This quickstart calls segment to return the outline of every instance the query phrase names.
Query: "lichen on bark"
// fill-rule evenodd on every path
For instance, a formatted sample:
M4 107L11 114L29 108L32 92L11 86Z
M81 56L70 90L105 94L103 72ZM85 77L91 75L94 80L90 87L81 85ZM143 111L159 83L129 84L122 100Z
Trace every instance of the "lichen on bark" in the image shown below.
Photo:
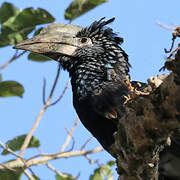
M148 82L152 85L154 83L153 91L148 95L140 95L136 98L132 99L125 105L126 111L123 117L119 119L118 130L114 135L115 139L115 143L111 146L111 153L116 157L117 167L117 171L119 175L119 180L158 180L158 174L159 152L163 150L164 147L170 145L170 139L172 135L176 134L178 129L180 126L180 50L178 50L176 54L174 59L169 59L166 62L164 67L170 71L169 75L163 76L156 76L153 80L154 82L152 82L152 78ZM160 80L163 83L159 83Z

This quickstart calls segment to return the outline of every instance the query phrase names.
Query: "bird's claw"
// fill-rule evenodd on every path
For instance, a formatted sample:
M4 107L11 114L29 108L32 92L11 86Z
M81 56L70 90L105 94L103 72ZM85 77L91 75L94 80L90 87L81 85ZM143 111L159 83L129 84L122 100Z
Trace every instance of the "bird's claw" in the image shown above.
M123 104L125 105L126 104L131 100L132 100L131 96L129 95L125 96L124 95L125 100Z

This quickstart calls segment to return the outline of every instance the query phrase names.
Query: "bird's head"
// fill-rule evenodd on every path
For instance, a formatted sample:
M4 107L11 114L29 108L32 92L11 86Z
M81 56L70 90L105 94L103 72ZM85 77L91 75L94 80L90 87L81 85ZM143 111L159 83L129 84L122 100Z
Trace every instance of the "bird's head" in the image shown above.
M123 39L119 37L113 32L111 28L107 28L106 25L114 21L115 17L106 21L105 22L103 18L98 21L93 22L89 27L83 28L82 27L69 24L53 24L43 29L40 34L30 39L24 41L18 44L13 48L17 49L21 49L31 51L43 55L47 56L54 60L59 61L63 68L69 71L75 66L84 63L91 61L93 59L97 60L102 59L106 62L102 62L108 65L117 61L118 61L119 57L122 57L123 50L119 46L123 41Z

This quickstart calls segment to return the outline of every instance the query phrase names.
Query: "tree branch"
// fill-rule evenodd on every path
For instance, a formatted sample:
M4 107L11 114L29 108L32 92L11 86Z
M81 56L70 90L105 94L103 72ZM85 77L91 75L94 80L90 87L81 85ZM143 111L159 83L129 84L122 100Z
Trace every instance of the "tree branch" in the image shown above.
M59 171L54 168L56 167L53 167L50 163L46 163L46 165L49 169L53 171L61 177L67 178L69 176L65 174L64 174Z
M9 148L7 147L0 141L0 146L5 150L11 154L17 157L20 162L21 160L22 164L23 162L25 167L23 168L22 169L24 173L27 177L29 180L35 180L35 178L29 174L29 172L24 168L26 167L25 160L20 156L14 152ZM17 171L15 169L11 168L10 168L7 166L3 164L0 164L0 166L5 167L3 168L8 169L12 171Z
M25 150L28 146L32 137L33 134L35 130L39 124L40 120L41 120L42 116L46 110L50 105L51 100L56 86L60 73L60 66L58 66L58 68L55 80L49 96L47 101L44 105L40 112L39 113L33 126L26 137L22 146L20 149L19 157L20 156L22 156Z
M3 163L2 166L0 163L0 170L3 170L4 168L5 167L13 169L14 168L25 168L29 167L33 165L38 165L46 163L51 160L63 158L67 158L71 157L82 156L89 154L98 153L96 152L100 152L104 149L102 147L98 147L98 148L91 150L85 151L83 150L68 152L59 153L55 154L43 155L43 157L37 158L30 158L27 160L26 161L26 165L24 165L24 163L18 160L16 160L8 162Z
M180 51L179 49L174 59L165 63L165 67L173 72L163 79L161 85L153 90L150 94L145 96L141 96L128 102L125 107L126 111L125 115L119 120L118 131L114 135L115 139L115 143L111 146L111 154L116 157L117 163L117 171L120 175L119 180L158 180L158 171L159 153L163 148L165 146L169 145L168 140L171 135L176 132L180 125L179 119L180 119L180 61Z
M65 148L67 147L69 143L72 138L72 133L77 126L77 125L79 121L79 119L77 115L76 120L73 126L69 132L67 130L68 134L68 135L66 139L64 144L62 146L60 152L64 152ZM73 150L74 144L74 142L71 148L71 150Z
M18 51L17 49L16 51L12 58L3 65L0 67L0 70L4 69L6 67L15 60L27 52L28 51L23 51L22 53L18 54L17 55Z

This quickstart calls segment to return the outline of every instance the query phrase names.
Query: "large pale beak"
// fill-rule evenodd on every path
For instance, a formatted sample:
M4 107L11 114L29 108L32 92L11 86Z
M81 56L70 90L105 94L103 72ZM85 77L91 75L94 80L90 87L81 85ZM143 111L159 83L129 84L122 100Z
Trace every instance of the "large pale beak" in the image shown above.
M55 60L58 60L59 56L62 55L73 56L74 53L78 47L78 39L75 35L81 30L82 30L82 27L69 24L53 24L49 26L48 26L41 31L40 34L30 39L24 41L14 46L15 49L20 49L30 51L47 56Z

